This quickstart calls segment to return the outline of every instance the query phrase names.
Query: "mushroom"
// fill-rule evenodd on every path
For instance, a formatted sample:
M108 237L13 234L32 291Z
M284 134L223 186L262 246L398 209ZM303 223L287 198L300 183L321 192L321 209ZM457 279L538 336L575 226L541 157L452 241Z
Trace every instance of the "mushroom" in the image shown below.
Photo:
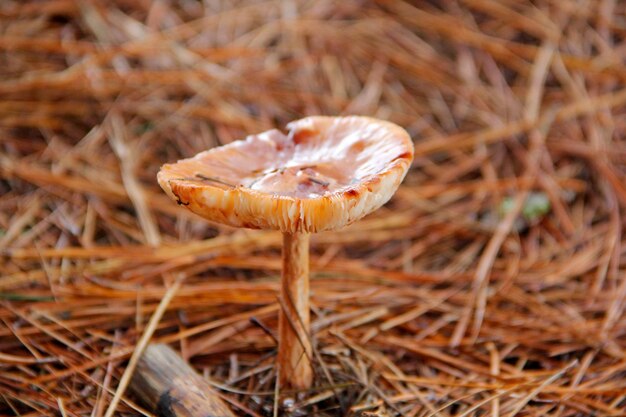
M377 209L389 200L406 174L413 157L413 145L407 132L395 124L371 118L358 116L340 117L313 116L289 123L287 135L278 130L271 130L200 153L194 157L163 166L158 174L158 181L165 192L179 204L208 220L236 227L280 230L283 234L282 268L279 325L278 369L281 385L304 390L311 386L313 379L311 339L309 333L309 234L339 228L357 220Z

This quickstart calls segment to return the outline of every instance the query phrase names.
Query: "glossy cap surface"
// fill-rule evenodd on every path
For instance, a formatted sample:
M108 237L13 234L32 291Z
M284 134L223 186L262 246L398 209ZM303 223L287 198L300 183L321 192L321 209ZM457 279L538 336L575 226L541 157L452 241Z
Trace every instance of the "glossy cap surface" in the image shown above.
M249 136L244 140L202 152L191 158L164 165L158 174L159 183L169 196L188 209L209 220L237 227L280 230L284 232L317 232L341 227L359 219L380 207L389 200L406 174L413 157L413 145L406 131L394 124L376 119L356 116L342 117L314 116L288 123L286 135L277 129Z

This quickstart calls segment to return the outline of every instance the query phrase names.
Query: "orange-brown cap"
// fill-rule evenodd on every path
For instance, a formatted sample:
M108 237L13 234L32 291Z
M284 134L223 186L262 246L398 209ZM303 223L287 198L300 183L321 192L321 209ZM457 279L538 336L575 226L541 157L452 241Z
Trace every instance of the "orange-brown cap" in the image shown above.
M174 164L165 164L158 173L158 182L168 195L193 212L209 220L237 227L280 230L284 232L316 232L338 228L353 222L377 209L389 200L406 174L413 157L413 145L407 132L395 124L371 118L358 116L340 117L313 116L289 123L287 134L273 130L250 136L243 140L202 152L192 158L181 160Z

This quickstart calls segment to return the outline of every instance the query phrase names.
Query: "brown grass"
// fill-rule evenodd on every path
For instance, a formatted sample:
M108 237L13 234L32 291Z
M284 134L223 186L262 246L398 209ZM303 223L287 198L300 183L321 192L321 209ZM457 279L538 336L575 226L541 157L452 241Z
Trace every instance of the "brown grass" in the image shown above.
M163 297L172 297L161 319L151 322L152 341L168 342L209 378L240 415L487 416L626 416L626 259L623 233L626 202L626 3L618 0L557 0L361 1L142 1L4 0L0 10L0 415L106 415L129 359ZM237 230L206 223L177 207L159 189L154 178L159 165L307 115L355 113L383 117L407 128L415 140L417 160L394 200L374 215L342 231L315 235L312 244L312 303L317 381L315 389L298 393L276 390L274 368L280 235L272 232ZM142 414L132 397L124 394L115 408L118 415Z

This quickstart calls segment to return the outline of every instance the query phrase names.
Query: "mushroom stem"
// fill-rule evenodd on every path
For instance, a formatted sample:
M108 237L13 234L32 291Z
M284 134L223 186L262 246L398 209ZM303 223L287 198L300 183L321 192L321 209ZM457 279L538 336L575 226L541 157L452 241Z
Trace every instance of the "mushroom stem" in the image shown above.
M312 350L309 333L310 329L309 286L309 233L283 233L283 244L281 290L281 302L282 306L279 317L279 338L278 361L280 377L280 384L282 388L307 389L312 385L313 377L313 372L311 364Z

